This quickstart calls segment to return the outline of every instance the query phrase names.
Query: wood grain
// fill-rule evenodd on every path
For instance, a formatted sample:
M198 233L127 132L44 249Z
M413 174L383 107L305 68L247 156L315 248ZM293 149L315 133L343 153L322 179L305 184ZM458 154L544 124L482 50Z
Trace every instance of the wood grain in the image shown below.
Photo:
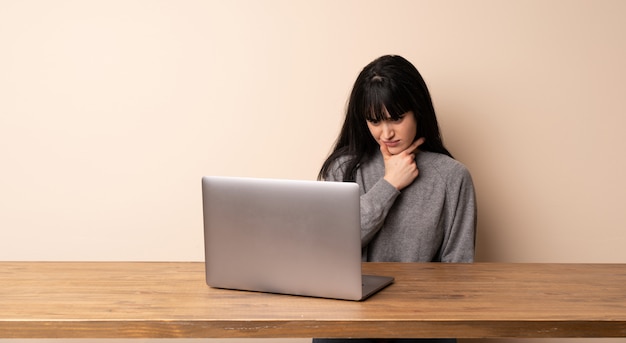
M236 338L259 337L448 337L471 338L508 337L626 337L626 264L520 264L486 263L466 264L364 263L364 273L395 276L396 283L363 302L359 302L215 289L204 284L204 263L130 262L0 262L0 338L176 338L229 337Z

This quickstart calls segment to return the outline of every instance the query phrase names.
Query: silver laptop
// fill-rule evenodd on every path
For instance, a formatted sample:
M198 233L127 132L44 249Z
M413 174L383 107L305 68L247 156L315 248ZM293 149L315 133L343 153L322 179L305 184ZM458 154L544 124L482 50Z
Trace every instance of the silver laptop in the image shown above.
M212 287L350 300L362 300L392 283L394 278L383 276L361 275L361 254L359 188L357 183L204 176L202 182L205 248L206 283Z

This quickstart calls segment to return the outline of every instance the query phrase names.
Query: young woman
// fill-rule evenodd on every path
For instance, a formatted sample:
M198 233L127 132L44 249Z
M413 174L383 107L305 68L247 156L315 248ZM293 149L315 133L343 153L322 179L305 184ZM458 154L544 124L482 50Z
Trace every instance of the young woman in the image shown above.
M358 183L361 190L361 217L362 257L364 261L381 262L473 262L475 241L476 207L474 188L470 174L464 165L455 160L443 144L430 94L424 81L417 69L403 57L389 55L380 57L366 66L357 78L349 99L345 120L337 141L330 155L321 168L318 178L322 180L352 182ZM425 342L425 340L397 340L403 342ZM314 338L314 343L327 341ZM375 342L378 340L361 340L361 342ZM396 342L393 340L381 340L385 342ZM342 340L327 340L335 343Z

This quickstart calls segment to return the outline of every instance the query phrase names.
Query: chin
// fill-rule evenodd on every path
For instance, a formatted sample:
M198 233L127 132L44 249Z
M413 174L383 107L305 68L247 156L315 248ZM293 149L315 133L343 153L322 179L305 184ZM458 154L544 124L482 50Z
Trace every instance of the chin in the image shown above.
M390 148L388 149L391 154L394 155L398 154L405 150L407 148L399 147L393 147L395 148Z

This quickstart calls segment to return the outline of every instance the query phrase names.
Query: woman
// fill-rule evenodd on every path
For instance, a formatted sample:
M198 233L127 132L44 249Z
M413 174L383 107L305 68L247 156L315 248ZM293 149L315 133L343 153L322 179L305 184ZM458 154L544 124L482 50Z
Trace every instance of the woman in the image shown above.
M361 190L361 203L362 257L364 261L379 262L473 262L475 241L476 207L474 188L470 174L464 165L455 160L443 144L430 94L424 81L416 68L407 60L399 56L381 56L366 66L358 76L351 93L343 126L334 148L320 170L318 178L329 181L357 182ZM377 340L363 340L370 343ZM395 340L382 340L389 343Z

